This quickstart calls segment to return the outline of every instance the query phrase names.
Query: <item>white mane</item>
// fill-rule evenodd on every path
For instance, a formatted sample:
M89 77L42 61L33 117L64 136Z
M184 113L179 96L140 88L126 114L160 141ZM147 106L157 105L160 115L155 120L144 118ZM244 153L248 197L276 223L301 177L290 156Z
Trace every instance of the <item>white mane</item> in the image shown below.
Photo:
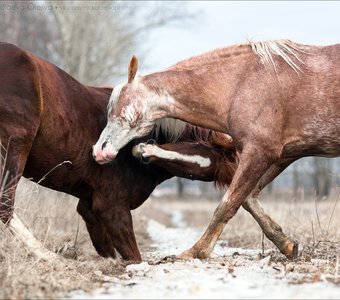
M276 73L276 68L274 60L273 55L279 56L296 72L302 72L297 62L305 63L299 58L298 53L306 53L303 48L289 40L279 40L277 41L273 41L251 42L249 44L253 52L260 57L265 66L272 65ZM294 57L295 59L296 62L292 61Z
M113 90L108 103L108 111L109 115L110 115L113 108L118 99L122 89L126 84L127 83L123 83L116 85Z
M156 123L155 133L156 139L160 134L160 133L164 134L168 141L171 142L176 142L182 135L184 131L187 124L187 123L177 119L167 118L162 118L164 119L157 120Z
M128 83L123 83L116 85L113 90L109 100L108 107L107 106L109 114L111 114L111 111L115 105L120 95L122 88ZM134 78L133 83L133 89L137 89L139 80L138 72L137 72Z

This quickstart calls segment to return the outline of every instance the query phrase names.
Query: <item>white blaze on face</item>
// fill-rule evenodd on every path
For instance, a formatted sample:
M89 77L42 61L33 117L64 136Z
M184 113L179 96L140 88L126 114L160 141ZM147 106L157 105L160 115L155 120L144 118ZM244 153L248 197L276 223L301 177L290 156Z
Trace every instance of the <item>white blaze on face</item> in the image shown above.
M116 118L111 121L107 123L107 125L101 134L99 139L97 143L101 145L106 142L106 143L110 143L113 148L117 151L123 147L132 139L129 137L134 135L133 128L131 131L129 123L127 120L120 118Z
M137 112L133 104L129 104L123 109L122 114L123 118L124 118L130 123L136 120L137 118Z
M103 143L109 143L113 150L117 152L129 142L135 138L144 136L152 130L157 120L165 117L164 112L159 107L171 107L175 99L165 91L159 94L147 88L143 83L137 80L133 82L132 86L128 86L127 89L134 89L129 91L126 91L131 98L123 100L129 102L122 110L120 115L115 115L114 111L119 102L121 96L121 90L127 84L121 84L115 87L112 93L108 106L108 122L99 139L94 149L99 149Z
M143 150L144 150L143 157L146 157L155 156L159 158L171 160L177 160L190 163L198 164L201 168L205 168L210 166L211 162L210 158L208 158L198 155L189 155L183 154L173 151L165 150L155 145L153 145L149 144L145 146Z

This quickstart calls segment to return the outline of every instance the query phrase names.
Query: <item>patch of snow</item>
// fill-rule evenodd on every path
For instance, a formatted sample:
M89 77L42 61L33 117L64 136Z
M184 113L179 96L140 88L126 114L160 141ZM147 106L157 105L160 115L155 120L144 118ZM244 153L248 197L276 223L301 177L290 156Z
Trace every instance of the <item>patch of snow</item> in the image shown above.
M269 263L270 255L261 260L258 259L258 254L262 251L237 248L222 247L222 241L215 249L213 258L203 261L196 259L189 261L179 261L151 265L147 262L135 265L130 265L126 267L127 274L121 275L118 280L105 283L103 288L94 291L90 294L76 290L68 296L74 299L126 299L130 298L137 299L235 299L299 299L303 298L314 299L338 299L340 294L340 287L328 282L323 282L296 284L288 283L299 274L293 273L286 274L284 268L274 268ZM168 255L178 254L192 246L202 234L199 230L191 228L169 228L151 219L148 224L148 232L154 243L155 251L151 253L143 253L155 261L159 260ZM238 253L235 259L233 257L234 253ZM231 265L228 260L233 261Z
M182 228L187 226L187 222L184 220L184 216L182 211L178 210L174 210L171 214L171 223L176 227Z

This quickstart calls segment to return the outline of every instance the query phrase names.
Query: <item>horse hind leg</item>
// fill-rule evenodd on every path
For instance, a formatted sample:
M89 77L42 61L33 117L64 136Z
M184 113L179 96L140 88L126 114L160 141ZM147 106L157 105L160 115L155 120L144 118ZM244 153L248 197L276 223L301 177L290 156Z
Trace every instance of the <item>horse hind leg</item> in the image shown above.
M46 249L33 235L14 213L13 213L12 217L8 224L9 228L16 238L22 242L27 250L37 257L44 260L49 261L56 259L58 255Z
M5 225L9 222L12 216L14 208L14 198L16 185L15 182L15 178L12 178L12 174L8 168L7 157L7 149L2 145L0 140L0 219Z
M277 246L281 253L285 255L288 259L292 260L297 258L298 252L298 242L285 235L282 230L281 226L277 224L274 220L265 213L259 202L257 197L252 196L246 200L243 204L243 208L249 212L254 218L257 222L261 228L266 237Z
M57 255L49 251L39 242L14 213L14 202L17 185L24 169L29 151L24 150L31 148L26 145L21 146L14 140L9 140L7 150L5 151L2 145L0 168L1 166L0 181L0 220L5 224L6 224L15 237L23 243L26 249L38 258L50 261L57 257Z
M241 153L239 164L232 181L227 192L216 209L208 227L201 238L195 243L193 247L185 251L177 257L181 259L189 259L196 258L203 259L209 257L215 246L227 222L235 215L239 208L244 202L255 188L260 179L268 170L272 165L274 159L267 153L260 148L259 149L255 148L255 145L249 145L248 147L244 147L244 151Z
M290 162L279 166L273 165L261 179L258 184L258 187L255 189L256 193L254 193L242 204L243 208L249 212L259 225L267 238L275 244L282 254L284 254L287 258L292 259L296 258L298 253L298 243L284 234L281 227L265 213L258 200L258 195L261 189L274 179L285 167L289 165L292 161L288 161ZM180 171L186 166L185 170L195 170L193 167L194 163L190 160L190 156L180 156L180 152L176 157L173 153L177 153L178 149L183 149L178 147L181 143L177 143L175 144L168 144L159 146L153 145L140 144L134 147L133 152L135 156L143 155L143 157L152 158L159 158L154 161L161 163L159 165L166 168L168 163L171 168L172 167L170 172L175 170L178 174L175 173L176 176L185 176ZM201 180L204 173L204 179L210 178L214 178L214 170L212 173L210 169L198 168L196 178ZM159 148L159 147L170 146L171 152ZM188 143L183 143L181 144L186 145L185 150L191 145ZM215 170L217 166L213 165L212 168ZM170 164L173 160L175 164ZM187 165L183 165L186 161Z
M280 251L283 254L289 259L293 259L297 258L298 254L298 242L292 239L284 234L281 227L266 214L261 207L258 201L258 196L264 187L274 179L294 161L294 159L290 160L287 160L280 163L273 164L268 170L261 178L258 183L256 187L253 191L250 197L243 203L243 207L252 215L259 225L268 239L274 243Z
M14 208L14 204L16 189L18 183L24 168L26 161L27 157L27 153L19 153L13 149L18 148L9 139L7 149L1 143L0 160L0 219L4 224L8 224L13 216Z

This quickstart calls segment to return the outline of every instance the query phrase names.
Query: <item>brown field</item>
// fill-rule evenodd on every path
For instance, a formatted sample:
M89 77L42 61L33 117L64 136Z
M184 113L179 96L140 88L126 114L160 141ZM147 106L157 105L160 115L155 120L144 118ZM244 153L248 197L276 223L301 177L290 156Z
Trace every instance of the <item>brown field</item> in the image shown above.
M47 263L30 256L24 248L4 226L0 225L1 234L0 247L0 298L54 298L66 292L77 289L88 291L103 285L102 277L97 276L99 270L103 275L117 276L125 272L125 264L119 260L105 259L99 257L92 246L83 221L76 212L77 199L69 196L46 189L25 180L20 182L16 202L16 212L21 219L50 250L60 253L60 259L52 263ZM283 228L284 232L299 241L300 258L294 263L293 268L299 268L316 280L323 274L331 274L334 281L338 281L340 246L340 218L339 189L336 189L329 199L317 202L312 197L295 199L289 192L284 196L272 196L271 201L264 195L262 203L264 208ZM172 218L172 212L176 211L181 213L185 226L200 228L204 230L218 202L214 200L188 196L180 200L173 196L160 197L152 197L140 208L134 212L134 223L138 244L145 258L150 247L150 240L147 234L146 223L150 218L168 226L177 227ZM272 243L263 237L258 226L246 211L242 209L229 224L221 237L228 242L226 246L259 249L274 249ZM281 254L271 256L285 265L290 264ZM310 264L315 257L325 260L326 264Z

